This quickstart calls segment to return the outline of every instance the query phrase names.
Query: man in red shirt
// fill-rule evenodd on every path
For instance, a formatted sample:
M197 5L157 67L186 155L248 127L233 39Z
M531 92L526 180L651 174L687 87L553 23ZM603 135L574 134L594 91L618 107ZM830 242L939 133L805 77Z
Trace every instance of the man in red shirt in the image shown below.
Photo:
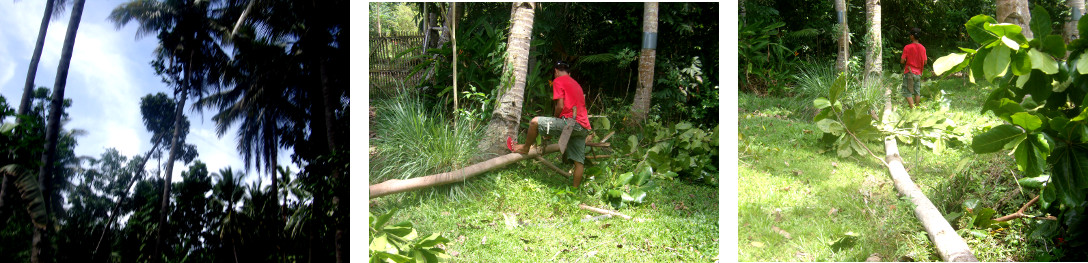
M921 77L922 71L927 59L925 47L920 44L918 40L918 36L922 31L918 28L913 28L910 33L911 43L905 46L900 61L904 66L902 94L906 99L911 108L914 108L916 103L921 103L920 91L921 87Z
M514 152L527 154L534 143L538 133L548 136L560 136L563 129L571 119L576 123L573 128L566 147L565 158L574 162L574 186L579 187L583 175L585 154L585 139L591 129L585 104L585 96L579 84L569 76L569 64L559 60L554 66L554 73L556 77L553 81L553 99L555 103L554 117L539 116L532 119L527 133L526 144L514 146Z

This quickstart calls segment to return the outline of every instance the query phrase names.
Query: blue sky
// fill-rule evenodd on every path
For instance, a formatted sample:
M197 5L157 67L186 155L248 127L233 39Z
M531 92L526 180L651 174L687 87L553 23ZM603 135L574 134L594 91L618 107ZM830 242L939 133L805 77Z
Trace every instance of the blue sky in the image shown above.
M65 97L74 100L69 112L71 120L66 127L86 130L89 134L79 138L75 154L98 157L108 148L115 148L128 157L145 153L151 148L150 135L144 128L139 110L139 98L148 94L160 92L171 94L171 89L164 84L149 65L157 43L154 35L136 39L136 24L133 22L118 30L107 18L111 10L125 1L109 0L105 1L88 1L83 12L66 86ZM44 9L44 1L26 0L18 1L0 0L0 93L14 109L18 105ZM197 113L186 106L186 114L192 124L188 142L197 146L200 160L207 164L209 172L217 172L220 168L231 167L237 171L244 169L244 164L236 149L235 126L220 139L215 132L212 112ZM36 85L52 88L71 9L70 3L64 14L51 22L36 77ZM290 149L282 149L279 162L282 166L290 164ZM174 181L180 181L180 172L188 169L179 162L174 167ZM256 171L249 171L247 181L255 180ZM266 175L261 175L265 184L269 183ZM149 169L155 165L153 159L148 165ZM293 172L299 170L292 165ZM191 97L187 104L193 103Z

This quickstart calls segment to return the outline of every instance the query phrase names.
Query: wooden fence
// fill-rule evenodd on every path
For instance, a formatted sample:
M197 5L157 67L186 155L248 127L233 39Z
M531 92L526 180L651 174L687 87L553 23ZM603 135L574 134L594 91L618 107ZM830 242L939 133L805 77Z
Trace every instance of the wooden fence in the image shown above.
M394 89L398 87L413 87L422 79L423 72L409 79L409 74L415 66L419 64L423 59L419 58L412 58L425 53L421 47L424 36L403 36L390 35L386 36L370 37L370 57L369 70L371 89ZM396 84L402 82L406 85L401 86ZM415 50L405 52L414 48ZM397 57L398 53L402 56Z

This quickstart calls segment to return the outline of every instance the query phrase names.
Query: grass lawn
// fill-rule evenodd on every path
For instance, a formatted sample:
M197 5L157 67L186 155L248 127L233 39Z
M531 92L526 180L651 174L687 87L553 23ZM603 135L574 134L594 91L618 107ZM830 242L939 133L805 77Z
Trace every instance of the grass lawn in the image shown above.
M940 260L920 223L914 216L912 203L900 199L885 167L872 156L856 156L841 158L817 143L821 133L812 121L812 102L780 97L760 97L740 92L739 97L739 227L738 248L740 261L864 261L873 255L884 261L936 261ZM1001 215L1012 213L1031 198L1027 193L1035 193L1017 188L1015 167L1006 152L976 156L966 145L955 146L937 155L919 143L907 144L900 142L899 147L909 174L944 215L962 213L964 201L978 199L981 207L993 207ZM1026 238L1032 220L1017 220L1008 229L970 233L970 224L962 218L951 221L969 244L978 259L984 261L1031 260L1042 244L1030 242ZM943 112L939 111L942 103L926 96L923 108L915 110L944 114L960 125L969 125L975 135L983 128L1001 123L991 114L979 115L979 104L990 91L973 86L963 87L959 79L926 83L929 90L946 92ZM883 159L883 142L872 142L867 146Z
M555 172L534 161L524 161L471 178L465 182L387 196L369 200L369 211L376 216L397 209L389 223L410 221L422 237L437 232L451 241L443 246L454 262L536 262L549 260L577 262L709 262L719 255L719 199L717 186L681 179L654 178L656 189L649 192L642 204L617 210L632 217L632 221L616 217L594 220L585 219L601 215L578 208L578 204L616 210L602 200L601 193L616 175L634 170L637 159L613 153L612 160L600 161L585 167L609 167L612 173L604 172L596 178L586 178L581 188L573 188L571 179ZM386 103L371 103L398 121L372 126L380 140L372 139L370 176L372 184L410 172L411 176L422 176L434 170L448 171L457 166L467 166L466 162L455 162L435 167L429 160L455 159L461 151L440 151L444 149L463 149L470 146L445 147L455 141L479 141L457 136L448 136L435 126L442 126L411 116L426 116L414 109L398 110ZM559 154L552 154L545 157L564 170L572 167L559 162ZM611 142L617 142L631 134L620 130ZM408 149L436 149L425 155L421 151ZM397 136L408 138L398 142Z

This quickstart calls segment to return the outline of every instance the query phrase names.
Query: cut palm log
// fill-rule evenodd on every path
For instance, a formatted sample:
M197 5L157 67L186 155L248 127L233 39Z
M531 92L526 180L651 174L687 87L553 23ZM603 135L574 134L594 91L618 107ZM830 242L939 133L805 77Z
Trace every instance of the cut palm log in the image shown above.
M610 147L610 143L586 143L586 146L595 147Z
M885 142L886 155L885 160L895 186L900 195L907 197L914 205L915 214L922 224L942 260L956 262L978 262L977 258L973 254L970 248L951 226L941 213L925 195L919 187L914 183L905 169L898 151L895 135L886 137ZM886 89L885 95L887 99L883 115L890 116L893 108L891 100L892 96L890 89Z
M584 204L579 204L579 208L586 210L591 211L598 213L605 214L622 217L623 218L629 220L633 218L631 217L618 212L605 209L588 206Z
M595 155L591 156L587 156L584 158L589 159L599 159L608 158L611 156L609 155Z
M375 198L392 194L410 191L457 182L461 182L471 177L524 160L534 158L541 155L559 151L559 144L553 144L543 148L534 148L527 154L512 153L500 156L454 171L426 176L412 178L403 180L397 179L393 179L380 183L369 186L369 198Z

